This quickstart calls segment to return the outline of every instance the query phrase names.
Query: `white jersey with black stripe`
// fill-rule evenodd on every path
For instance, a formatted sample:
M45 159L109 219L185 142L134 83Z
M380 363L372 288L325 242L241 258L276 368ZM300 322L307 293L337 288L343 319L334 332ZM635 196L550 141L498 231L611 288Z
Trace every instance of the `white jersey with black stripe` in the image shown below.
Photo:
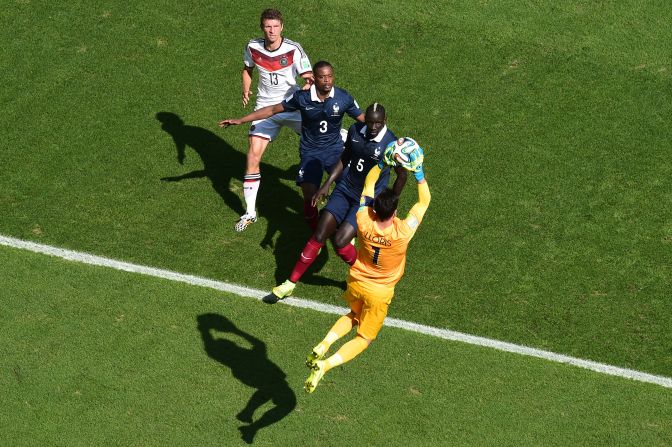
M311 71L311 65L307 55L298 43L285 38L277 49L270 51L266 49L263 38L250 40L246 46L243 57L245 66L252 68L256 67L259 71L259 79L255 110L270 105L277 104L290 97L299 88L296 81L298 75Z

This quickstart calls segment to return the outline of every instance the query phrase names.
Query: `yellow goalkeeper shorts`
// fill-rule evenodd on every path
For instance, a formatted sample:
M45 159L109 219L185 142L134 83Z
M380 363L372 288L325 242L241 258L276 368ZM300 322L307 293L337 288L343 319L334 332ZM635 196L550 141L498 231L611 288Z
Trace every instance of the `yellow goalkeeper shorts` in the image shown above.
M374 340L382 327L383 323L388 311L389 304L394 294L394 288L384 287L373 285L358 281L348 281L347 290L343 293L343 298L349 305L356 318L359 322L357 333L362 337L368 340Z

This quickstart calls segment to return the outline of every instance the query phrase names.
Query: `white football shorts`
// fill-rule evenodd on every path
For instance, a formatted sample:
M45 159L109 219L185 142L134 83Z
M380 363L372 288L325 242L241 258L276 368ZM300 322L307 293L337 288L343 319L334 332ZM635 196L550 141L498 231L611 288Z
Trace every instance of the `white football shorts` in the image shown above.
M249 136L256 136L267 139L271 141L277 137L282 127L285 126L290 128L300 135L301 131L301 116L300 111L296 111L286 112L282 112L265 119L253 121L249 131Z

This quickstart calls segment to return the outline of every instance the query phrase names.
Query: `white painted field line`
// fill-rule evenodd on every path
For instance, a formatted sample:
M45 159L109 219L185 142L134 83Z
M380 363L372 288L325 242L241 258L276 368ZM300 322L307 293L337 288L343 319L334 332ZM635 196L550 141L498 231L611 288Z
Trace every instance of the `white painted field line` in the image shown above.
M387 317L385 325L453 341L470 344L571 365L608 375L621 377L662 386L668 388L672 388L672 378L650 374L559 354L528 347L415 323ZM0 235L0 245L31 251L85 264L101 266L209 288L246 297L260 299L268 293L260 290L186 274L119 261L86 253L59 248ZM287 305L333 314L344 314L347 308L291 297L280 302Z

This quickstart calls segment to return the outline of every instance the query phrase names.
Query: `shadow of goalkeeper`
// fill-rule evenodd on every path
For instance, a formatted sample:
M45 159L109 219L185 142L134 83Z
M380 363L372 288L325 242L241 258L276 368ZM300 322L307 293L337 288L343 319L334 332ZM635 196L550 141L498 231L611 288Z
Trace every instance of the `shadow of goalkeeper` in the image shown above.
M197 316L197 326L203 340L205 350L209 357L230 368L234 377L244 384L256 389L246 405L235 417L246 425L238 427L242 438L248 445L252 443L257 432L261 429L279 421L293 411L296 406L296 395L287 382L285 373L274 363L268 357L265 343L253 336L239 329L229 320L222 315L208 313ZM254 420L254 412L269 401L273 403L273 407ZM230 336L236 336L241 338L251 345L251 348L241 346L235 341L230 339Z

